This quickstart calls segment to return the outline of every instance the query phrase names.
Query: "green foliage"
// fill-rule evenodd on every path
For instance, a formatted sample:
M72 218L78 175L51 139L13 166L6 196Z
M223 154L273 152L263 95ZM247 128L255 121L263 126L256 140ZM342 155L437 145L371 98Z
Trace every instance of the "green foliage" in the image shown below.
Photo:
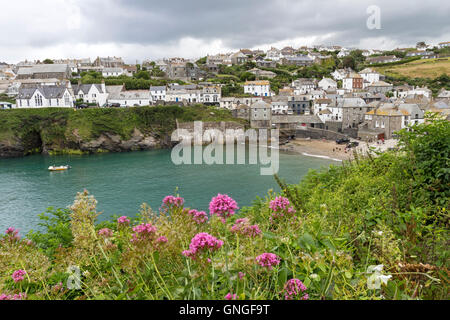
M48 208L46 212L39 215L41 221L38 225L43 228L43 231L30 231L27 236L32 241L50 257L53 257L58 248L67 248L71 245L73 238L70 226L70 210L66 209L58 209Z
M270 204L278 195L271 191L263 198L257 198L252 206L241 209L238 214L224 221L212 215L207 223L199 224L193 220L188 208L177 206L162 207L158 213L144 204L141 213L129 224L118 224L116 218L94 226L96 201L86 192L77 195L68 220L67 212L50 210L55 218L42 217L47 233L31 233L35 246L7 235L0 239L0 270L26 269L30 276L23 284L35 299L147 299L222 300L227 293L236 293L240 300L271 300L284 299L284 286L289 279L300 279L306 287L309 298L315 300L448 299L448 272L449 262L448 237L450 122L432 116L426 123L400 131L400 150L377 154L356 155L354 160L319 171L312 171L298 185L288 185L275 176L284 196L295 210L286 210L283 215L276 215ZM224 242L220 249L207 251L192 260L182 255L195 235L204 231ZM64 271L75 262L81 268L82 281L80 290L60 291L57 296L49 286L68 278ZM248 226L258 224L261 234L251 238L232 229L238 219L246 217ZM264 252L275 254L281 261L271 269L262 268L254 259ZM163 121L158 111L142 107L137 114L148 125ZM195 109L173 108L169 111L178 117L192 120L199 116ZM149 223L156 228L141 242L134 226L139 223ZM0 277L0 290L17 293L21 288L8 277ZM161 236L168 238L164 244L154 241ZM99 232L99 228L109 228L104 236ZM380 282L377 287L371 280L375 278ZM384 277L386 284L381 284L380 275ZM205 108L205 114L214 109Z
M232 117L231 111L200 105L187 107L168 106L121 108L92 108L74 111L73 109L61 108L25 109L0 110L0 142L7 143L16 143L16 138L21 140L27 154L41 151L44 144L50 153L63 153L69 150L75 150L79 148L79 141L87 141L97 138L102 134L107 133L117 135L124 139L130 139L135 127L144 133L153 134L162 139L176 129L176 118L181 122L198 120L209 121L241 121Z

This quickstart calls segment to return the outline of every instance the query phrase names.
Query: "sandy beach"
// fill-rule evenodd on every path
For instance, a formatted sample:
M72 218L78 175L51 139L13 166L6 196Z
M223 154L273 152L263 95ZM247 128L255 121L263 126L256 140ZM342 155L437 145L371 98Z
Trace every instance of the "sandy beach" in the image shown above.
M394 148L397 144L397 140L386 140L384 144L373 143L369 144L365 142L358 141L361 145L348 151L345 144L339 146L335 141L308 139L296 139L283 146L280 146L280 150L290 152L298 153L303 155L316 157L335 160L338 161L349 160L353 159L353 151L355 150L360 154L366 154L371 146L379 151L385 151L389 148ZM353 141L357 141L357 140L350 139Z

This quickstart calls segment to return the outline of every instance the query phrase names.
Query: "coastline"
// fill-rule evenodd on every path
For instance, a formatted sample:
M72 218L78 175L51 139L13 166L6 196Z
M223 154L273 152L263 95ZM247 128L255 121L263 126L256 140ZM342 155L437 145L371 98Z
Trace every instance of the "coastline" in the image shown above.
M361 142L359 146L348 151L346 151L346 145L338 145L335 141L312 139L296 139L283 146L280 146L280 151L291 152L307 156L320 158L333 160L339 162L346 160L354 160L354 150L359 154L366 154L370 149L374 149L377 151L384 152L390 148L394 148L398 145L396 140L386 140L384 144Z

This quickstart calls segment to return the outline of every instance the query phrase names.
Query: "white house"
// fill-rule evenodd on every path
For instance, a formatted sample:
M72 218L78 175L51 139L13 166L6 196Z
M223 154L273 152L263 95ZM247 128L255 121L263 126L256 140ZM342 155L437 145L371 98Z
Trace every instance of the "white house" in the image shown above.
M362 78L370 84L372 84L380 81L380 74L371 68L366 68L360 72L359 73Z
M150 106L150 90L130 90L126 91L114 92L110 93L108 99L108 103L113 104L120 104L121 107L145 106Z
M279 61L281 59L282 55L281 56L281 51L276 48L272 47L271 49L266 52L266 59L269 59L273 61Z
M123 68L104 68L102 71L103 78L104 77L116 77L124 74L125 72Z
M337 69L331 74L333 78L337 81L342 80L348 75L349 71L344 69Z
M300 79L295 80L292 82L292 86L294 89L294 95L302 95L310 92L316 88L317 87L316 82L316 80L312 79L302 78Z
M337 57L342 58L347 56L350 55L350 50L345 48L344 48L338 53Z
M270 82L268 81L247 81L244 86L244 93L251 94L255 96L269 97L273 95L270 89Z
M220 100L220 108L229 109L227 110L232 110L236 109L239 105L245 105L249 106L259 101L263 101L261 97L222 97Z
M272 114L288 114L289 108L288 102L286 97L286 99L277 99L277 101L273 101L271 102Z
M166 101L166 97L167 87L165 86L151 86L150 89L150 99L152 103L156 103L158 101Z
M419 88L421 87L417 87L412 90L408 91L408 95L422 95L427 98L430 98L432 94L432 91L429 89L425 87Z
M101 106L106 105L108 97L108 93L104 82L100 84L82 84L73 86L74 95L77 100L82 99L84 103L95 103Z
M336 90L338 86L337 87L337 82L332 79L328 78L323 78L318 84L319 88L320 88L323 90Z
M57 86L35 86L33 87L19 88L19 93L16 100L16 104L17 108L36 108L59 107L64 107L73 108L75 98L69 89L69 87L65 85L61 85Z

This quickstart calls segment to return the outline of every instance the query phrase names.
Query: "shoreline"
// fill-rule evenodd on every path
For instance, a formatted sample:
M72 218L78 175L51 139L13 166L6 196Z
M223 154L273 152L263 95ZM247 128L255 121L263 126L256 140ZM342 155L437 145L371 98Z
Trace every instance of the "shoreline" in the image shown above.
M392 139L390 140L386 140L384 144L370 143L359 141L360 145L356 148L352 148L350 151L346 151L346 145L339 145L334 141L327 140L309 139L308 138L302 139L297 139L289 142L285 145L280 147L280 151L291 152L307 156L332 160L338 162L342 162L346 160L354 160L354 150L359 154L367 154L373 147L377 151L383 152L391 148L395 148L397 145L397 140ZM350 139L354 142L358 140Z

